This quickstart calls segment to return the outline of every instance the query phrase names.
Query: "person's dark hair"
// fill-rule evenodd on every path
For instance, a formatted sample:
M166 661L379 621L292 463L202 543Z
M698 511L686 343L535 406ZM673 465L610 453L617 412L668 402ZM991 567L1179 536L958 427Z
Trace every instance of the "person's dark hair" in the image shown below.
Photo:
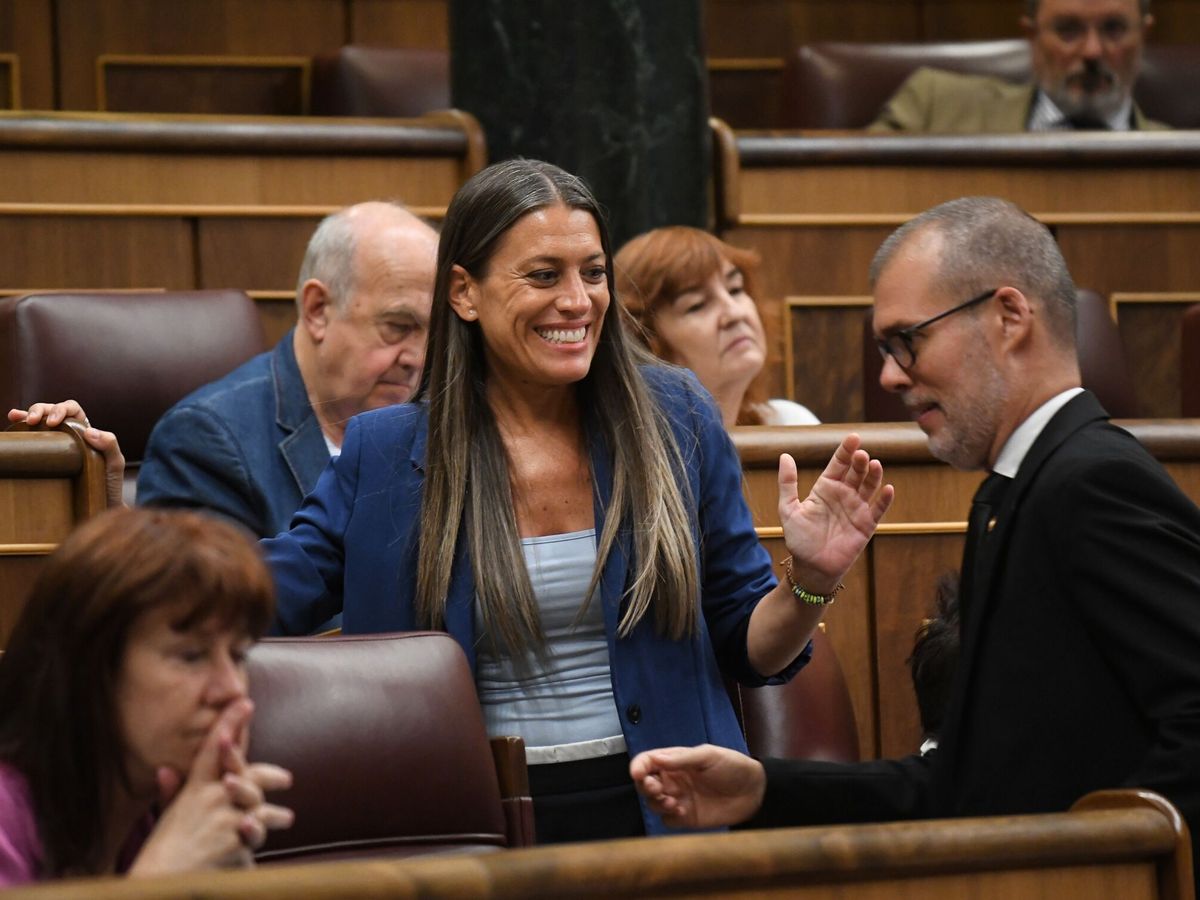
M1031 20L1036 17L1040 4L1041 0L1025 0L1025 6L1026 14ZM1139 13L1143 16L1148 15L1150 11L1151 0L1139 0Z
M613 457L613 492L598 544L597 562L587 594L590 599L621 526L631 530L634 558L619 633L626 636L652 608L656 625L663 633L679 638L697 629L698 569L690 516L677 477L683 466L669 425L650 395L636 367L655 359L627 336L613 280L611 240L599 205L581 179L547 162L517 159L491 165L468 180L452 199L442 228L428 344L421 384L415 399L428 401L429 423L415 604L421 626L440 629L461 527L469 549L476 594L490 638L513 652L541 644L541 628L517 530L505 448L486 396L487 373L482 332L478 322L465 322L451 308L449 293L454 266L482 279L501 239L525 214L558 204L586 211L594 218L604 254L610 302L589 373L575 388L586 426Z
M1074 349L1076 342L1076 288L1057 243L1048 228L1011 202L992 197L964 197L935 206L901 226L884 241L871 263L869 274L872 289L897 252L911 240L921 239L928 231L942 238L938 269L932 282L947 295L947 299L958 302L988 289L1012 286L1043 306L1048 332L1060 347Z
M736 266L742 274L747 293L758 302L755 274L761 260L756 252L731 246L708 232L688 226L668 226L649 231L630 240L617 253L614 264L616 285L624 307L640 328L636 331L654 354L666 358L670 350L657 332L654 315L663 306L722 270L724 259ZM766 366L746 389L738 413L736 425L760 425L764 423L767 398Z
M116 695L128 639L136 621L153 608L178 608L175 627L182 630L213 620L257 638L265 631L273 612L273 583L255 543L236 526L195 512L138 508L111 510L84 523L53 553L36 579L0 663L0 758L27 779L43 847L43 876L99 874L104 864L107 816L118 793L130 788Z
M940 734L960 654L960 624L958 598L958 575L950 572L943 575L938 581L933 615L923 621L916 634L912 652L908 662L918 705L922 729L926 737L936 737Z

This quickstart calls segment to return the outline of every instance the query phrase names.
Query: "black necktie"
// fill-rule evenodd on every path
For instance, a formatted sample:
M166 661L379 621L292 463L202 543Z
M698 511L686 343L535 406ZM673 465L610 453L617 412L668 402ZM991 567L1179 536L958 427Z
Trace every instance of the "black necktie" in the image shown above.
M968 522L962 565L960 572L960 606L964 620L970 613L970 599L975 590L978 575L977 568L980 552L990 532L994 515L1003 501L1004 494L1011 482L1011 478L992 472L982 483L974 496Z
M1086 113L1081 113L1073 116L1066 117L1066 121L1073 130L1110 130L1107 122L1094 114Z

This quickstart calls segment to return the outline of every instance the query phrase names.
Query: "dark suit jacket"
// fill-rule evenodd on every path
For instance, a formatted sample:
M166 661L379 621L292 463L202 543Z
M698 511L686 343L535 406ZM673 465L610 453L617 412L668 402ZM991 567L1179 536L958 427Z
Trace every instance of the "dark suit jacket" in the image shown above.
M963 648L939 749L928 757L847 765L768 761L767 798L757 824L791 824L1062 811L1088 791L1133 785L1159 791L1179 807L1195 834L1200 836L1200 511L1131 435L1111 424L1094 396L1086 392L1072 399L1054 416L1027 454L997 513L996 524L980 557L980 575L963 610Z

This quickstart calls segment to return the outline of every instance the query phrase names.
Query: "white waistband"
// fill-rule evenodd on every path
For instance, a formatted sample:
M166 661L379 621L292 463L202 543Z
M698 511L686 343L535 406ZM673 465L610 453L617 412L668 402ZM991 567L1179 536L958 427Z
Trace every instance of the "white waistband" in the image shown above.
M623 735L564 744L526 748L526 760L528 765L568 762L614 755L626 752L627 748Z

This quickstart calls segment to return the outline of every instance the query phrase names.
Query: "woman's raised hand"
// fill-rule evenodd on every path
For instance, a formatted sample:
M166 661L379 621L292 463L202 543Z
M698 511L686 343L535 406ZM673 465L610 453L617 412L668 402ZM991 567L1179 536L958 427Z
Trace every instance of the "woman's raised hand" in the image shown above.
M789 454L781 454L779 469L779 515L787 548L793 559L792 575L796 583L814 594L830 594L866 545L893 500L893 485L883 483L882 465L861 448L859 435L851 433L845 437L803 501L798 495L796 463Z
M264 792L290 787L292 777L287 770L268 764L246 764L244 758L245 737L254 706L245 698L233 702L225 709L210 730L182 784L179 774L169 769L160 770L158 782L169 803L130 870L130 875L147 875L253 865L252 851L263 843L269 830L289 827L294 819L291 810L264 801Z
M114 433L98 429L92 426L80 404L75 399L54 403L34 403L27 410L10 409L7 415L9 422L26 424L33 426L40 424L53 428L69 420L84 426L84 438L87 443L104 455L106 466L106 493L109 507L124 506L122 493L125 461Z

